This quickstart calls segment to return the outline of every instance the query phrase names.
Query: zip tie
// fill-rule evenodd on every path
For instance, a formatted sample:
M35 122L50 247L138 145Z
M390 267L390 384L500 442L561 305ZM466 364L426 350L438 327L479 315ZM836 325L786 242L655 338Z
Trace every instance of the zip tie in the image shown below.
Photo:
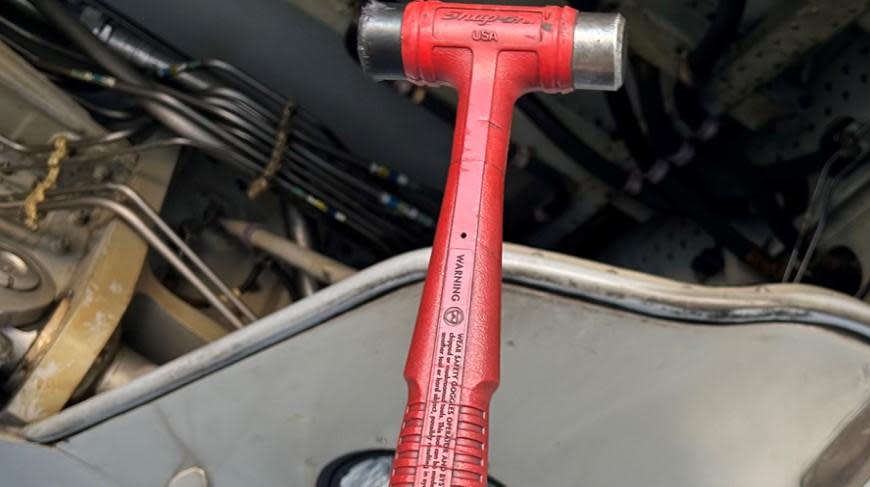
M54 149L47 161L48 172L43 180L38 183L27 197L24 204L23 209L25 219L24 223L31 230L36 231L39 226L39 220L38 205L45 200L45 193L56 185L61 169L61 163L69 156L69 147L68 140L66 136L61 135L53 140Z
M283 156L287 149L292 118L296 110L296 104L294 99L288 99L282 112L280 121L276 135L271 157L261 176L254 180L250 185L247 194L249 199L254 200L270 187L271 181L280 169Z

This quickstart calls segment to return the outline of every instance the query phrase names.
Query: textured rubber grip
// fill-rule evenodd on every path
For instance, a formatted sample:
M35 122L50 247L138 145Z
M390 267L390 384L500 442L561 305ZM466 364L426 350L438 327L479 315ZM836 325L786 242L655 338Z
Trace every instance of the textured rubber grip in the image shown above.
M391 486L433 485L476 486L486 485L487 471L486 467L487 421L486 412L471 406L459 406L459 421L456 427L456 435L453 462L448 473L447 468L432 468L425 472L426 467L417 466L421 454L427 454L421 444L425 413L425 403L419 402L407 407L400 434L394 466L394 472ZM414 483L419 471L424 481L431 479L435 483ZM439 484L440 479L450 478L450 484Z

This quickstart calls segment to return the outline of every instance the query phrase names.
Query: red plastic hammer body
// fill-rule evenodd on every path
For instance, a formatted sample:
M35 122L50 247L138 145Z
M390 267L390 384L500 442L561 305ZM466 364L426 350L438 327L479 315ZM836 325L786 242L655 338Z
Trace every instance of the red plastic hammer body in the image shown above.
M405 371L409 392L391 479L392 486L482 486L487 484L489 403L499 381L502 230L505 169L514 103L518 97L533 90L560 94L577 88L616 89L621 85L622 42L622 18L614 14L581 14L568 7L513 7L420 1L409 3L402 11L376 3L365 8L360 24L360 54L365 70L382 79L403 78L422 85L450 85L458 91L459 101L451 162L428 272ZM591 16L585 25L582 15Z

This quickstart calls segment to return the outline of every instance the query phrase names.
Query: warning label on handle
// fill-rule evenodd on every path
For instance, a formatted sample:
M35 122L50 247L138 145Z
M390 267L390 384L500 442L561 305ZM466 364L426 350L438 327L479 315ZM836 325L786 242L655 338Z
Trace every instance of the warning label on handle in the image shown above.
M453 465L456 442L456 435L462 386L472 282L471 278L474 267L474 252L469 249L450 249L448 253L447 276L445 280L439 312L440 317L434 361L428 389L420 454L415 485L419 487L449 487L452 480L452 473L449 467Z

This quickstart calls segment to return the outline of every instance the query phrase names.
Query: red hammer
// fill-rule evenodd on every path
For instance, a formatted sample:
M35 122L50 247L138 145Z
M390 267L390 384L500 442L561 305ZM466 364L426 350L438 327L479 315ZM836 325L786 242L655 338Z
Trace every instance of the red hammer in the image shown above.
M624 60L623 19L619 14L586 14L567 7L528 7L460 4L415 0L404 7L374 2L364 7L359 25L359 52L364 70L376 79L406 79L421 85L451 85L458 91L459 101L451 163L428 272L405 371L409 394L393 466L391 485L420 487L483 486L487 484L489 402L499 382L500 315L503 199L506 159L514 103L519 96L532 91L563 93L576 89L616 90L621 86Z

